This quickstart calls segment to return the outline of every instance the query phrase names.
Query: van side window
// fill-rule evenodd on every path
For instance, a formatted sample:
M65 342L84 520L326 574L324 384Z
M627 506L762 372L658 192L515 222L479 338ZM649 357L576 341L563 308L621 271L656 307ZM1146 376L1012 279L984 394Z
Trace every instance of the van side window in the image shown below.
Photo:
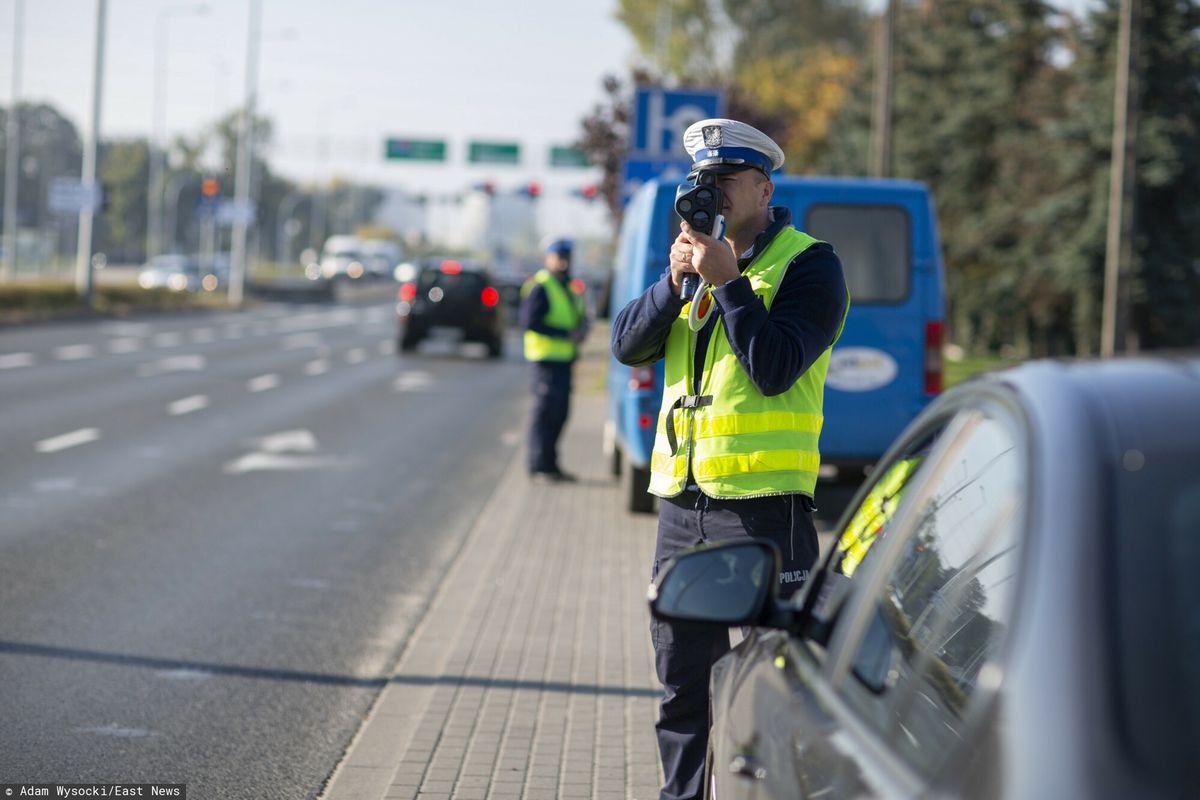
M910 223L908 213L900 206L876 206L823 204L811 206L807 216L805 231L815 237L832 244L842 263L852 302L857 305L867 303L885 304L902 302L908 297L910 286Z

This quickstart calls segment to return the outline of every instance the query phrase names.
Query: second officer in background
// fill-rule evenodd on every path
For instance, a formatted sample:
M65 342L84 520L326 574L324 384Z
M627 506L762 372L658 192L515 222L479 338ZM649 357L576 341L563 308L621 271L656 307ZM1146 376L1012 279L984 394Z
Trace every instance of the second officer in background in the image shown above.
M550 242L546 250L545 266L527 281L522 289L521 324L524 331L524 351L526 359L532 363L532 384L533 400L528 439L528 470L532 479L551 482L574 482L575 477L561 469L558 458L558 442L568 417L573 365L587 329L583 298L573 290L570 278L572 243L564 238Z

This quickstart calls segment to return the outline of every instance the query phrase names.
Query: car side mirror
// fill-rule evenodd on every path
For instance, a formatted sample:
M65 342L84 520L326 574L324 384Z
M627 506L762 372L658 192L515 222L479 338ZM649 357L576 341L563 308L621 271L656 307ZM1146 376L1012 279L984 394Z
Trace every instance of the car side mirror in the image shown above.
M706 622L728 626L756 624L762 619L775 590L781 563L781 554L773 542L751 541L703 546L683 553L671 560L650 587L648 594L651 611L657 617L681 621Z

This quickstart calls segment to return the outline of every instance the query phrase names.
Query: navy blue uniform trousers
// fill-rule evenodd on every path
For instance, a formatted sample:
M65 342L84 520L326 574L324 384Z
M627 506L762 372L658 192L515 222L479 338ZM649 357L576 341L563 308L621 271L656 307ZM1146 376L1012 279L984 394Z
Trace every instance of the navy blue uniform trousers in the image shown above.
M728 627L651 619L651 631L658 677L664 688L656 730L665 776L660 800L679 800L701 797L709 730L709 678L712 665L730 649ZM697 491L686 491L673 499L661 499L653 572L655 577L671 556L701 543L764 538L778 545L783 556L779 582L781 596L788 597L801 586L817 559L819 547L810 499L796 494L740 500L713 499Z
M532 385L533 403L529 428L528 445L528 468L530 472L556 472L560 470L557 454L558 441L567 421L572 379L572 362L552 361L532 362Z

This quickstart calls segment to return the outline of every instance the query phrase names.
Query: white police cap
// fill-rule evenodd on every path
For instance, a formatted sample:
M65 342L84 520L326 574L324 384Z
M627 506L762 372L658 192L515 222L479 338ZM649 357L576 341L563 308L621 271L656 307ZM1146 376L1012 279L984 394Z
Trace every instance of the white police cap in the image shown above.
M694 161L689 179L693 178L702 169L718 172L729 172L748 167L756 168L768 175L782 166L785 158L782 150L770 137L748 124L730 119L712 118L695 122L684 132L683 145Z

